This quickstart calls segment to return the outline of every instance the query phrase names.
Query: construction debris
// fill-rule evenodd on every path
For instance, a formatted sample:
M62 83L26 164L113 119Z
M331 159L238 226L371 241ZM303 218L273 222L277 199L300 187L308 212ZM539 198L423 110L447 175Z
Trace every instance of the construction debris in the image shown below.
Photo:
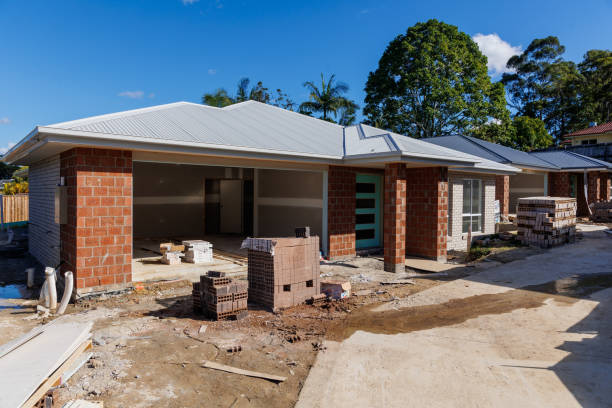
M202 365L202 367L207 368L223 371L231 373L260 378L266 379L275 382L284 382L286 379L286 377L257 372L253 371L245 370L230 366L221 364L214 362L205 360Z
M102 401L98 401L76 400L71 400L62 406L62 408L103 408L104 405Z
M591 204L590 207L592 213L590 219L595 222L612 222L612 201L602 201L604 202L599 202Z
M517 215L517 220L518 230L517 237L522 243L537 246L543 248L561 245L568 242L574 242L576 230L576 210L577 206L575 198L549 197L530 197L519 199Z
M82 353L91 348L90 331L93 323L67 323L60 318L48 324L36 328L22 336L6 344L0 348L0 372L11 374L0 376L0 407L31 407L45 399L47 392L53 387L61 385L79 367L83 364Z
M185 262L193 263L197 264L208 263L213 263L213 254L212 245L210 242L201 240L187 240L182 242L185 247L185 254L184 258Z
M178 251L171 251L170 250L163 252L161 260L161 262L168 265L174 265L181 264L181 257L183 256L182 252Z
M321 292L331 299L338 300L343 299L350 296L351 290L351 284L349 281L331 280L325 280L321 282Z
M248 290L248 286L247 282L241 281L236 281L226 277L224 273L211 271L206 275L202 275L199 282L193 283L193 287L192 291L194 311L198 313L203 313L217 320L222 320L230 318L236 318L239 313L247 310Z
M319 236L313 236L301 238L273 238L269 239L247 238L241 246L248 249L248 270L249 294L251 301L275 310L293 306L304 302L308 299L320 293L319 282L320 277L319 256Z

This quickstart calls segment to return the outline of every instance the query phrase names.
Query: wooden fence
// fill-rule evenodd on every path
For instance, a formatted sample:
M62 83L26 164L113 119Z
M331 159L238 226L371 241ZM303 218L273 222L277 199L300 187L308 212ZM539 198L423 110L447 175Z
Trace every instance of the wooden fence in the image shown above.
M1 207L3 219L1 221L4 223L11 223L28 221L29 205L29 198L28 194L19 194L17 195L0 195L0 199L2 200Z

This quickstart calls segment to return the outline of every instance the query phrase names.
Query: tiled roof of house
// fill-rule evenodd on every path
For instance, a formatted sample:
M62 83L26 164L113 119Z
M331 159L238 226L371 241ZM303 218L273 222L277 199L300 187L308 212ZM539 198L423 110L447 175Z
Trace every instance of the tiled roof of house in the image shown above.
M565 135L564 137L570 137L586 135L590 135L601 134L605 133L612 132L612 122L609 122L583 129L579 130Z

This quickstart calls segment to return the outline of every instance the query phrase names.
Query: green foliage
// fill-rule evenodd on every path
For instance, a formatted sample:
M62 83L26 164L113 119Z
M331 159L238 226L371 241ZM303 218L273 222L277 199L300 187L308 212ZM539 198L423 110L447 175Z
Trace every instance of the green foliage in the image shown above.
M521 150L528 151L536 149L550 147L553 143L552 136L547 131L544 123L542 120L525 116L518 116L513 119L514 136L513 138L514 148Z
M0 179L8 179L12 178L13 173L19 169L19 166L11 165L5 163L0 161Z
M353 123L355 119L355 113L359 106L354 102L342 96L349 90L348 85L335 81L335 76L333 73L327 81L321 72L321 84L320 88L312 81L308 81L303 84L309 91L309 99L301 104L300 103L299 112L311 116L315 113L321 113L320 119L333 122L332 115L335 117L339 116L345 126Z
M295 103L290 99L286 93L283 93L281 89L277 89L275 95L271 95L268 88L263 85L262 81L258 81L256 85L250 88L250 78L242 78L237 85L236 96L231 96L224 88L218 88L215 92L203 94L202 103L210 106L223 107L249 100L254 100L263 103L265 103L291 110L295 108Z
M2 192L3 195L11 195L28 193L28 186L29 188L28 182L20 178L18 178L13 181L9 183L3 185Z
M473 261L479 259L488 255L491 253L491 249L484 247L474 246L469 249L471 250L470 251L468 257L468 261Z
M585 55L583 61L577 66L582 76L581 90L582 98L578 116L576 121L574 130L587 127L590 122L603 123L611 120L612 104L612 51L606 50L590 50Z
M377 70L370 73L367 81L364 113L369 124L418 138L440 136L471 131L487 124L492 119L502 120L508 115L503 85L491 83L487 70L487 60L473 40L454 26L435 20L430 20L425 23L418 23L391 41L381 58Z

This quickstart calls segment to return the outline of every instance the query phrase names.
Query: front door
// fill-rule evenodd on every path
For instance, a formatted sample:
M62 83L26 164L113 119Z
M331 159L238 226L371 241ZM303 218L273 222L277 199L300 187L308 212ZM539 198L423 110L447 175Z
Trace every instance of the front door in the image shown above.
M243 180L220 180L220 233L231 233L238 234L242 233L243 201Z
M382 176L375 175L357 174L356 179L356 249L381 247L381 207L382 185Z

